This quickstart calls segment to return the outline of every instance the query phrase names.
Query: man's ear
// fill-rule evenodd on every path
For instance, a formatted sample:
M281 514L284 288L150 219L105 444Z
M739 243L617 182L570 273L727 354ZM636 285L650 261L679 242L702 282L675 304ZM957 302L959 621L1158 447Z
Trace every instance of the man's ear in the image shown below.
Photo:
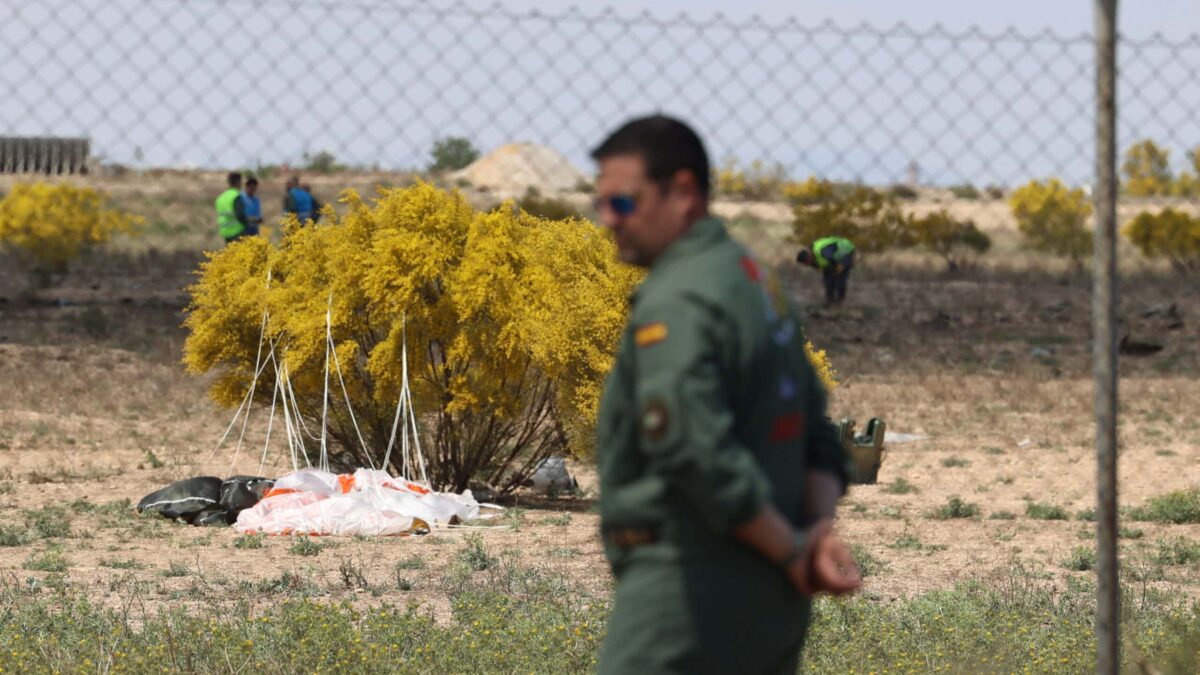
M684 213L701 210L703 199L696 177L693 172L685 169L679 169L672 178L672 191Z

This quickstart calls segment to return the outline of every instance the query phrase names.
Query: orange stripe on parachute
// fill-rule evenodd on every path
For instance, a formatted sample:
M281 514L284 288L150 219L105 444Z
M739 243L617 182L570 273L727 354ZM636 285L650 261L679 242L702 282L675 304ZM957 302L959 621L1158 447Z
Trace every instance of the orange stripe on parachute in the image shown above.
M263 498L267 498L281 495L297 493L300 491L292 488L272 488L266 492Z
M342 474L337 476L338 486L342 494L347 494L354 488L355 482L354 476L349 474Z

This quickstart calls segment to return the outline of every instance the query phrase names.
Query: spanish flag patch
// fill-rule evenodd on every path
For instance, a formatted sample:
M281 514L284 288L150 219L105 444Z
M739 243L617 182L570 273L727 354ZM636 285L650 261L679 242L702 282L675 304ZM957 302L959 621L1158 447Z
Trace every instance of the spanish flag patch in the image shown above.
M634 336L635 345L640 348L650 346L664 341L668 335L668 330L667 325L663 322L655 322L638 327L635 331Z

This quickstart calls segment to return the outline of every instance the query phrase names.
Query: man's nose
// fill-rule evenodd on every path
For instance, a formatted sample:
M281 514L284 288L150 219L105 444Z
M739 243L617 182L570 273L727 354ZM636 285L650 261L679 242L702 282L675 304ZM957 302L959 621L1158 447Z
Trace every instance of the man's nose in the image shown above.
M614 230L619 226L621 220L610 207L601 207L597 215L601 225L607 229Z

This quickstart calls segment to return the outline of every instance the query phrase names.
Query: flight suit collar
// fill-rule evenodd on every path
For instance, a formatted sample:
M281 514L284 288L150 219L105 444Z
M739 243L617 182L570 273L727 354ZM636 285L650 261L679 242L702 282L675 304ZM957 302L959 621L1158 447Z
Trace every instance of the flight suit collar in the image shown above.
M631 299L635 302L646 287L652 284L655 278L665 276L676 263L694 253L705 249L728 238L728 234L724 225L718 218L710 215L697 220L687 232L668 247L654 262L645 281L636 289Z

